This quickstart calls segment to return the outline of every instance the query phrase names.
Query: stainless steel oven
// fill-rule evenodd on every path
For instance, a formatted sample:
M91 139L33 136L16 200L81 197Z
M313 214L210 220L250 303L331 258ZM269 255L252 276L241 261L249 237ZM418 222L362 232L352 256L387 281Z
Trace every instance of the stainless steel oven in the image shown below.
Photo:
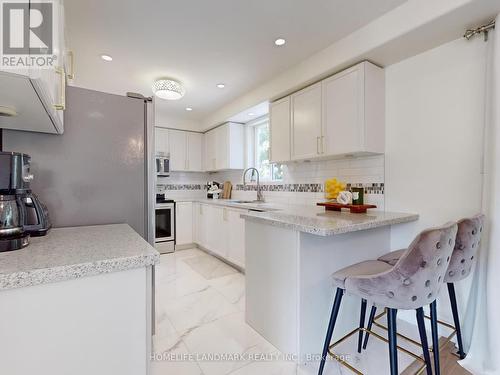
M157 250L161 253L166 253L173 252L175 248L175 203L171 202L167 203L157 203L155 209L155 242Z

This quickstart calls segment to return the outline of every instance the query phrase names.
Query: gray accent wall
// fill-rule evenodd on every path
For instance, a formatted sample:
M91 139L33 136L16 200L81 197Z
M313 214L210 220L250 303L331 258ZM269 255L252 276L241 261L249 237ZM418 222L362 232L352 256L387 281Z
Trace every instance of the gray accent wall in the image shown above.
M147 132L145 122L145 104L141 100L74 87L67 87L67 109L65 113L65 130L63 135L51 135L39 133L3 130L3 147L5 151L15 151L27 153L32 156L32 170L35 176L32 186L33 190L48 207L53 225L59 227L90 225L116 223L127 223L143 237L147 238L146 198L147 192L147 173L145 160Z

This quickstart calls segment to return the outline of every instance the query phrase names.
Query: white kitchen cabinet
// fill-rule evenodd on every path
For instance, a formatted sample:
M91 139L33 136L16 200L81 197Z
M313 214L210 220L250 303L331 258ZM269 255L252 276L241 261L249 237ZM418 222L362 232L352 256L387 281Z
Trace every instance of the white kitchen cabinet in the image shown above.
M333 155L375 153L384 153L384 127L385 85L384 70L368 62L364 62L337 74L323 81L323 125L324 155Z
M193 243L193 202L176 202L176 246L188 245Z
M216 129L208 131L205 135L205 164L204 166L206 171L212 171L216 170L216 147L217 149L216 140Z
M270 149L272 161L284 163L290 160L322 159L348 155L364 155L385 153L385 83L384 70L368 62L363 62L271 104L270 109Z
M290 137L291 103L291 97L286 97L270 104L270 160L274 163L281 163L290 161Z
M179 130L171 130L168 131L168 148L170 155L170 167L171 171L185 171L198 172L203 171L202 164L203 134Z
M291 160L300 160L312 158L320 156L322 151L322 91L321 83L317 83L291 95L292 108L291 125Z
M226 255L228 260L232 263L243 268L245 267L245 220L240 218L240 215L247 211L238 209L226 208L225 221L225 231L227 234L227 238Z
M169 130L169 137L170 163L170 171L185 171L187 168L187 139L186 132L177 130Z
M205 249L239 267L244 268L245 262L245 222L239 216L247 210L199 203L192 204L193 229L193 242ZM188 210L185 210L187 216Z
M31 89L35 95L27 92L23 95L15 96L5 92L0 98L0 105L13 109L17 112L16 116L4 119L0 123L0 128L59 134L64 133L64 112L66 108L66 85L65 56L66 58L64 31L64 9L62 0L51 1L54 16L53 23L52 45L53 49L50 55L53 61L52 66L38 67L34 65L28 68L15 68L4 69L0 76L0 87L13 93L21 91L26 87L25 81L29 83ZM28 23L32 12L27 12ZM18 80L12 80L11 76L18 76ZM52 126L46 126L47 118ZM12 83L20 85L12 88Z
M169 146L169 130L164 128L159 127L155 127L155 149L156 153L160 153L169 154L170 151Z
M198 172L203 171L203 134L199 133L189 132L187 134L187 170L189 171Z
M207 132L205 140L206 144L205 151L205 159L206 163L205 168L208 171L214 171L236 169L244 169L244 152L245 148L244 125L233 123L227 123Z

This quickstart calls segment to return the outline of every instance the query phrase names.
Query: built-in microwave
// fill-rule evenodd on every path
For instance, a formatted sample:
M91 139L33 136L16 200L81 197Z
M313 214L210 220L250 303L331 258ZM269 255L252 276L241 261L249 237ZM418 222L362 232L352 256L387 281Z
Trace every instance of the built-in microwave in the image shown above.
M168 177L170 173L170 167L169 154L158 152L156 155L156 173L158 177Z

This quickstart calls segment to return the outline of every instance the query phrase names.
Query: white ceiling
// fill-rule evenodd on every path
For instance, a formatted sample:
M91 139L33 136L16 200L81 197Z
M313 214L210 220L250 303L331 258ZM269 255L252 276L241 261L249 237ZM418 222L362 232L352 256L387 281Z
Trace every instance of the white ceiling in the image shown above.
M246 0L65 0L68 47L75 51L76 75L73 85L123 95L128 91L138 92L147 96L152 95L151 85L156 78L173 77L184 83L187 93L180 101L157 101L164 111L174 116L197 121L241 95L401 4L407 0ZM275 47L274 39L284 37L288 43L283 47ZM113 62L105 62L99 58L102 53L113 56ZM227 84L225 90L215 87L220 82ZM194 108L192 112L184 111L187 106Z

